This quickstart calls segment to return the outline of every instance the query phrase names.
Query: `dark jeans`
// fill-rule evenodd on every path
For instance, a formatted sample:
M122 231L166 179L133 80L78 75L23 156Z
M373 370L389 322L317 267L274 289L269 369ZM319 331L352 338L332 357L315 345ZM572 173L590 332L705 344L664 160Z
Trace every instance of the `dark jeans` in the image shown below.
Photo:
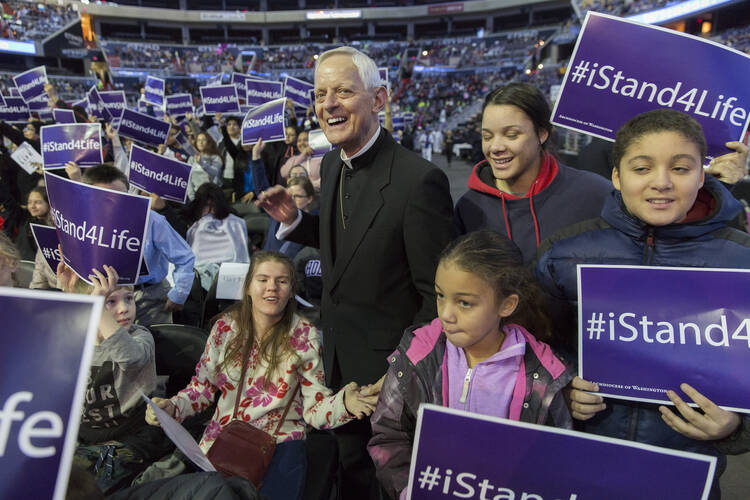
M305 440L295 440L277 444L273 457L264 477L260 493L268 497L272 500L301 500L305 485L307 464Z

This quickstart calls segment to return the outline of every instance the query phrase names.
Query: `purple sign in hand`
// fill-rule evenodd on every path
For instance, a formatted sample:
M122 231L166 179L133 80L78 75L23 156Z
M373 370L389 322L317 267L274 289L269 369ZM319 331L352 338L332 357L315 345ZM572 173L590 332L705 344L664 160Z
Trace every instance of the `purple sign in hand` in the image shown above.
M652 26L588 11L553 112L552 123L612 141L617 130L628 120L638 114L657 108L671 108L688 114L701 124L708 144L708 159L727 153L726 142L742 140L750 119L750 56L712 41L657 26ZM689 65L686 61L680 54L689 54Z
M0 404L2 408L2 434L3 466L0 472L0 498L11 499L25 498L62 500L66 498L68 478L77 440L81 409L83 404L93 349L102 308L102 298L85 295L77 295L46 291L0 288L0 310L7 312L3 316L3 328L13 333L13 342L7 342L0 354L3 376L0 385Z
M59 124L71 124L76 123L75 114L74 110L62 109L57 109L53 109L53 117L55 121Z
M267 142L271 142L285 139L285 131L284 114L286 102L286 98L281 98L257 107L248 112L243 121L242 130L242 145L255 144L260 138Z
M204 108L204 112L208 114L221 113L236 113L240 111L237 89L235 85L219 85L221 86L200 87L201 96Z
M166 110L169 115L174 116L179 116L194 112L193 106L192 95L183 93L184 94L175 94L166 97Z
M269 101L283 97L283 82L248 80L246 83L246 103L250 106L258 106L264 104Z
M157 107L162 109L164 108L165 90L165 80L151 76L147 76L144 89L144 97L145 101L152 104Z
M284 84L284 96L292 100L295 104L304 108L310 107L310 91L314 89L314 85L304 81L291 77L286 77Z
M192 167L185 163L165 157L134 145L131 149L129 164L129 180L131 184L144 191L155 194L165 199L185 204L188 186Z
M56 273L58 265L61 259L58 247L59 241L56 228L32 223L30 225L34 239L46 262L54 273Z
M332 144L327 139L321 129L314 129L309 132L308 139L308 143L313 152L313 157L322 157L333 148Z
M40 137L43 161L45 170L63 168L67 162L75 162L80 167L92 166L101 164L103 160L101 134L101 125L97 123L87 123L83 124L60 124L41 127Z
M87 98L89 106L88 108L90 113L96 117L105 121L106 122L111 122L113 118L112 114L109 111L103 101L96 87L92 87L87 94Z
M20 95L26 103L45 94L44 86L48 81L45 66L41 66L34 68L13 77L13 79Z
M126 97L124 91L104 91L98 93L104 106L113 118L121 118L123 112L127 105Z
M671 500L707 500L716 465L716 457L702 455L657 447L634 442L485 416L432 405L422 405L419 410L408 488L411 500L461 498L485 499L568 500L600 499L615 500L650 499Z
M0 120L10 123L20 123L29 121L30 115L29 108L23 99L19 97L12 97L6 96L5 99L6 105L0 109Z
M669 389L679 393L680 383L688 383L716 404L730 410L750 413L750 381L745 375L750 364L750 308L746 293L750 288L750 271L621 266L579 266L579 372L582 378L598 383L602 394L624 399L671 404L665 393Z
M170 123L126 108L123 112L117 131L121 135L143 143L157 145L166 143L171 125Z
M138 279L151 201L149 197L134 195L79 183L45 172L45 179L50 205L50 212L57 230L65 262L82 279L88 283L92 268L102 270L104 265L113 266L117 271L120 285L135 284Z

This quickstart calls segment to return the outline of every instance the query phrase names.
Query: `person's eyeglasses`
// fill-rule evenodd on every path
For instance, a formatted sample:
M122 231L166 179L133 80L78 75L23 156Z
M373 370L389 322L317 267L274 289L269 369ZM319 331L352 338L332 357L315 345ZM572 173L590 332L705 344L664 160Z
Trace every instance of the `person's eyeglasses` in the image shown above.
M309 196L305 195L293 194L292 197L294 199L304 199L309 198Z

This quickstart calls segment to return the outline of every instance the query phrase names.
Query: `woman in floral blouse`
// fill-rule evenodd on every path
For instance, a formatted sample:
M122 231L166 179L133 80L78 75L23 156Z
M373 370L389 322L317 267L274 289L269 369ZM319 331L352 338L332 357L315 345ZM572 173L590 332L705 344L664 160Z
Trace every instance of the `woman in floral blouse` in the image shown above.
M214 325L194 376L188 386L170 399L153 398L155 403L179 421L199 412L212 404L216 391L221 391L216 411L200 442L200 447L207 452L222 429L232 419L243 361L248 364L237 417L270 434L276 430L285 408L291 399L291 406L276 435L277 443L275 454L263 480L261 493L273 498L301 499L305 478L305 422L318 429L333 428L371 413L374 407L359 398L357 384L352 382L335 394L325 386L320 337L315 327L294 314L295 301L291 299L295 289L294 267L289 259L277 252L256 252L243 285L247 293L240 302L226 311ZM159 425L150 408L145 418L151 425Z

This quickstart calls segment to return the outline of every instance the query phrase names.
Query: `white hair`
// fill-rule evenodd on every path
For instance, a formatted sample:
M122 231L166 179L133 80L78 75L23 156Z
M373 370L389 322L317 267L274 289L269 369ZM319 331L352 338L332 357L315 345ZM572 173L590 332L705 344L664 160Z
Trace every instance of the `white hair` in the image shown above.
M367 90L371 90L385 85L380 78L379 72L376 63L369 56L354 48L346 46L342 46L327 51L321 54L316 61L315 74L317 74L318 68L323 61L328 58L335 55L349 55L357 69L360 78Z

